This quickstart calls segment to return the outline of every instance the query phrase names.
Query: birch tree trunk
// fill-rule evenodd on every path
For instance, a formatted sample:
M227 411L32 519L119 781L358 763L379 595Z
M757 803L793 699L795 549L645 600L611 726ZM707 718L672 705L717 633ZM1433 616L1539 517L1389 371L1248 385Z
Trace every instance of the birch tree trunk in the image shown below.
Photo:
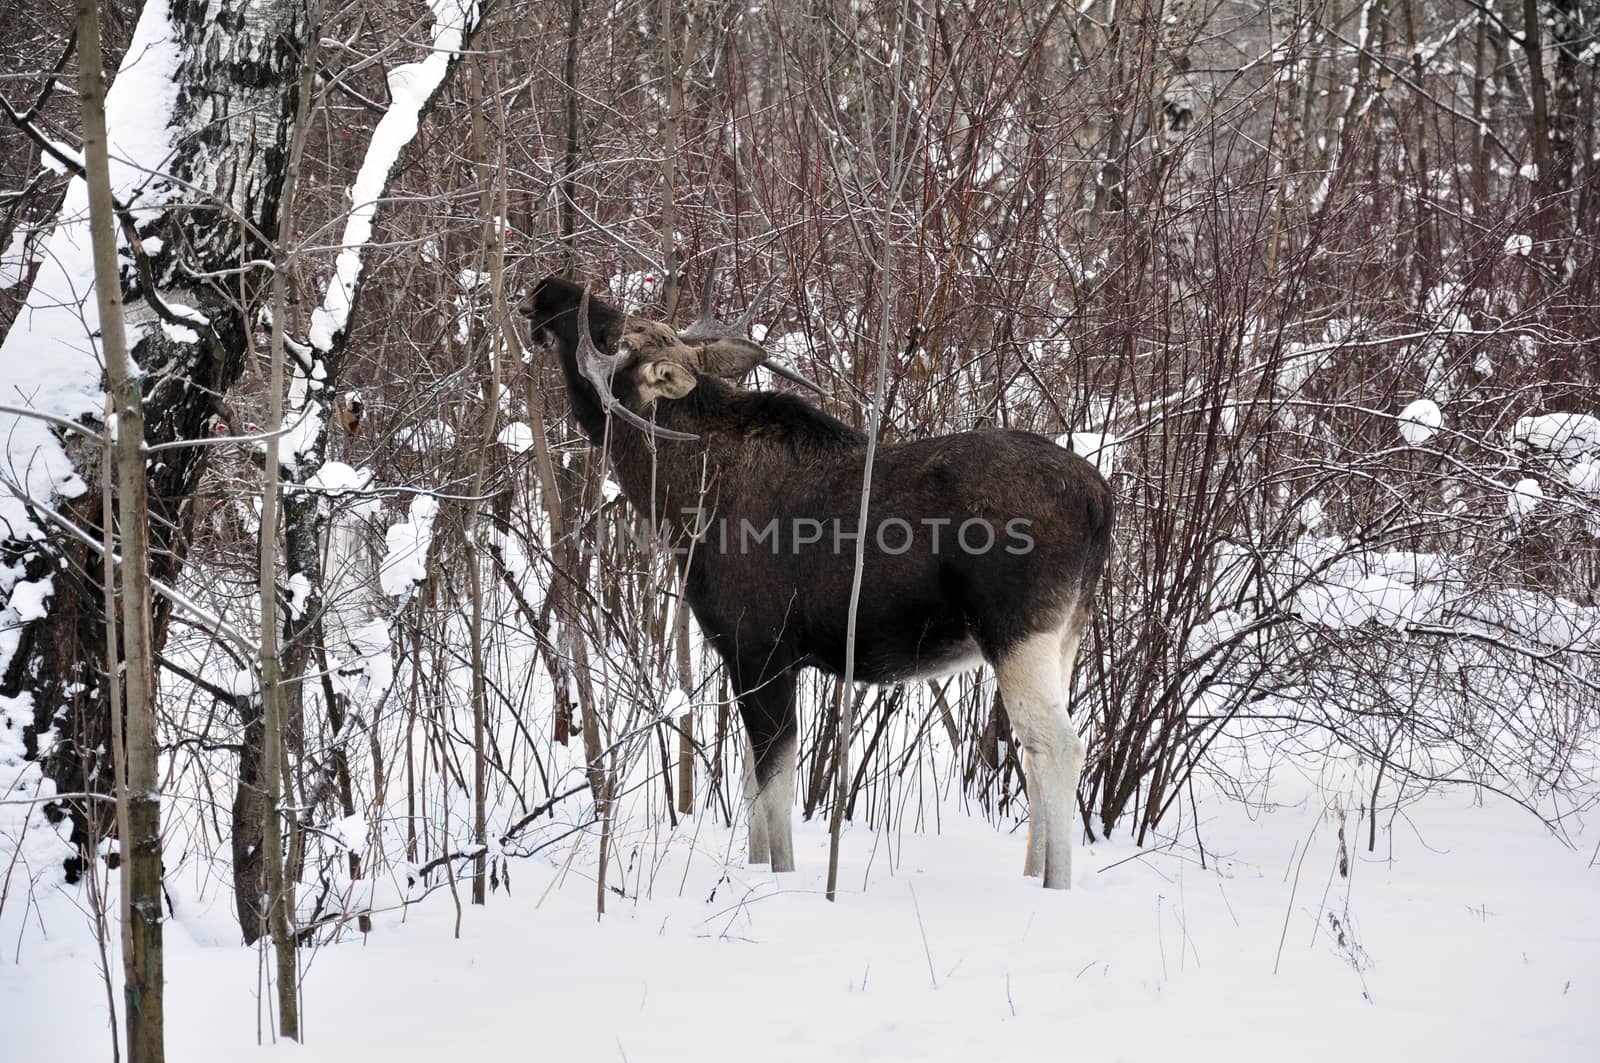
M223 396L242 373L253 312L265 282L266 235L275 232L281 182L297 106L305 5L295 0L148 0L106 103L120 281L134 385L142 392L146 447L207 437ZM21 730L27 755L61 792L106 792L111 787L109 687L97 661L105 644L103 587L89 544L64 526L97 529L102 523L99 448L34 418L2 415L0 429L19 478L0 486L0 564L18 567L21 580L39 601L11 626L15 641L0 647L0 726ZM23 311L0 347L0 378L35 384L22 392L37 412L88 425L103 419L104 372L91 337L100 327L85 223L87 192L80 178L69 188ZM175 583L183 566L206 447L164 449L145 461L151 534L149 575L156 586ZM50 805L45 812L80 853L109 828L102 802ZM158 653L174 605L164 593L154 599L148 643ZM63 855L69 882L82 866L76 853ZM82 172L69 151L57 161Z

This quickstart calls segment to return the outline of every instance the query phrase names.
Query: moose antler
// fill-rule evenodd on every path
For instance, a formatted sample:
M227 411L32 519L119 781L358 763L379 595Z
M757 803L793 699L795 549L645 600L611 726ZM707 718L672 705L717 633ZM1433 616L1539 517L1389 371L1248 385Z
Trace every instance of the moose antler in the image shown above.
M713 314L715 286L719 265L719 252L713 252L702 288L701 310L699 316L692 324L678 332L680 338L692 344L703 345L726 339L750 340L749 332L756 311L774 286L776 278L769 279L738 320L732 324L718 321ZM775 373L820 395L827 396L822 388L794 370L780 363L769 360L771 356L764 354L760 362Z
M578 332L577 359L581 373L594 387L605 410L653 437L668 440L689 441L696 440L698 436L659 427L641 417L621 403L611 391L610 382L613 375L629 358L627 352L604 356L595 345L591 337L589 318L589 292L585 289L580 299L577 324Z

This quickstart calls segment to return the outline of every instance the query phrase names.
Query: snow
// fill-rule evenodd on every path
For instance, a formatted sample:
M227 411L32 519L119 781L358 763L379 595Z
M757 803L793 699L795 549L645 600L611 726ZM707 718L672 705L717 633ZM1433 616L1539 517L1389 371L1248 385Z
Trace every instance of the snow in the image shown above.
M63 175L69 172L68 162L77 169L84 169L86 164L80 151L66 143L44 135L42 139L47 148L41 154L41 164L53 174Z
M174 324L162 320L159 325L165 335L177 343L191 344L198 343L200 338L196 331L186 326Z
M398 66L388 73L392 103L374 129L370 143L350 191L351 206L334 269L321 306L313 312L309 332L310 343L319 351L331 351L336 336L346 328L363 265L362 251L372 238L376 212L393 168L418 131L421 112L439 88L464 43L466 32L479 18L478 0L429 0L434 17L429 55L420 62Z
M255 695L258 689L258 682L255 672L247 667L235 670L228 685L229 690L235 697L250 697Z
M306 604L312 594L312 587L309 577L303 572L295 572L288 578L286 586L289 594L289 599L287 606L291 618L298 619L304 612Z
M813 354L812 341L804 331L791 331L772 337L765 328L761 326L762 335L759 340L770 356L780 362L792 365L800 362ZM755 327L752 327L752 337L755 333Z
M1531 253L1533 246L1532 238L1526 234L1513 234L1506 239L1504 247L1505 253L1509 255L1526 257Z
M1484 588L1478 579L1455 570L1449 557L1426 553L1363 550L1336 536L1304 535L1280 554L1264 554L1227 543L1216 553L1211 598L1219 625L1239 619L1236 608L1281 606L1311 624L1335 631L1373 622L1403 630L1417 624L1495 638L1509 634L1519 642L1584 652L1600 650L1600 609L1539 592ZM1537 505L1543 498L1536 482L1529 480L1508 494L1518 504Z
M1397 419L1400 432L1408 445L1418 446L1426 442L1436 434L1443 422L1442 412L1434 401L1425 398L1413 401L1402 410Z
M625 271L613 274L609 280L609 290L627 313L635 313L655 300L661 289L661 281L655 273L650 271Z
M1117 436L1107 433L1083 432L1072 432L1056 440L1057 444L1068 447L1094 464L1103 477L1110 478L1115 470L1117 451Z
M1512 432L1512 440L1533 449L1549 452L1568 460L1590 455L1600 456L1600 418L1589 414L1567 413L1553 413L1522 417L1516 422Z
M333 824L333 832L347 848L357 853L364 851L368 836L368 825L364 816L352 815L336 820Z
M1418 594L1411 584L1386 574L1376 573L1357 577L1346 583L1339 584L1314 582L1295 595L1295 612L1311 622L1327 628L1348 628L1371 622L1397 627L1422 619L1430 602Z
M394 671L390 655L392 645L387 624L383 619L370 619L349 629L347 643L334 663L331 679L336 691L348 698L350 703L359 708L370 704L372 694L387 690L393 681Z
M418 496L411 502L408 520L398 522L386 530L386 553L379 569L379 581L384 594L391 596L401 595L426 576L426 564L438 502L430 496Z
M52 578L46 577L35 581L19 581L13 586L7 605L7 610L15 615L15 621L26 623L41 619L47 615L45 603L54 590Z
M796 873L780 875L742 865L743 832L691 817L678 828L620 836L606 916L594 916L595 836L584 833L533 858L512 860L513 889L493 892L484 908L453 904L446 885L408 910L379 913L373 930L304 957L305 1043L292 1049L296 1061L423 1063L456 1053L465 1039L486 1052L516 1055L536 1037L540 1056L554 1059L747 1060L1242 1060L1589 1061L1600 1048L1593 993L1600 976L1600 901L1588 843L1571 849L1494 794L1457 789L1395 805L1381 793L1376 852L1368 852L1364 795L1372 775L1345 763L1282 762L1262 790L1239 802L1198 784L1198 819L1140 849L1124 839L1081 845L1072 892L1046 892L1020 875L1022 837L947 806L926 830L848 828L843 839L840 901L823 899L828 839L822 822L798 824ZM188 876L172 875L176 916L167 930L167 1045L172 1059L257 1057L258 1007L270 1032L271 995L257 987L261 953L229 941L220 904ZM54 923L55 940L0 964L8 1059L107 1059L102 987L82 914ZM365 849L368 824L359 816L329 824L339 841ZM80 1002L78 1021L60 1022L62 1000Z
M0 291L8 290L20 284L30 267L43 259L37 246L29 247L37 230L26 224L20 224L15 227L8 245L0 255Z
M1275 378L1281 394L1288 395L1297 394L1309 379L1325 366L1332 364L1338 349L1337 343L1302 343L1292 342L1285 344Z
M533 430L525 423L520 421L514 421L505 425L499 433L498 442L515 454L523 454L534 446Z
M358 470L343 462L335 461L326 461L306 482L307 487L327 492L336 496L343 493L364 491L371 486L373 479L373 471L365 468Z
M309 402L309 392L320 387L314 376L310 378L297 369L292 371L286 408L286 425L280 452L280 465L289 480L297 479L303 466L315 466L321 459L319 440L324 439L324 421L322 405ZM320 369L321 364L318 360L313 368Z
M1523 478L1514 485L1508 493L1507 504L1507 513L1518 520L1532 515L1538 508L1544 497L1544 492L1538 480L1531 478Z

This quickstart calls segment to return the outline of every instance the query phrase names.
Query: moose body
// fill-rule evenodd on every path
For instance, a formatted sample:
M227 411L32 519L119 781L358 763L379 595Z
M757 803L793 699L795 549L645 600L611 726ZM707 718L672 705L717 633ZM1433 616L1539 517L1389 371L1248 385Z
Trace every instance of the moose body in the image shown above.
M758 365L765 354L748 341L726 338L696 348L662 325L627 316L553 276L541 281L522 306L535 333L553 345L560 358L575 415L592 444L608 445L619 482L634 508L663 520L675 532L687 599L701 629L727 665L753 752L746 778L751 860L793 869L791 826L797 738L796 677L805 666L843 675L866 437L791 394L744 390L717 378ZM1032 433L990 429L880 446L875 457L854 652L856 679L880 684L992 664L1022 752L1031 808L1026 871L1053 887L1070 886L1070 845L1083 745L1066 712L1072 665L1109 549L1112 492L1086 460ZM607 427L607 406L623 406L639 431Z

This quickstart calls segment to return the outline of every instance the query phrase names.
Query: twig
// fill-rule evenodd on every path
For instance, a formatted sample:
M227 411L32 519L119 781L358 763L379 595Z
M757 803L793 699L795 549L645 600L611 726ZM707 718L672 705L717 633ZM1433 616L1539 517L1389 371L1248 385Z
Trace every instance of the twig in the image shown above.
M908 883L908 887L910 891L927 962L932 988L937 989L938 987L929 944L915 891L914 886ZM1009 998L1009 981L1008 983L1008 1000Z

